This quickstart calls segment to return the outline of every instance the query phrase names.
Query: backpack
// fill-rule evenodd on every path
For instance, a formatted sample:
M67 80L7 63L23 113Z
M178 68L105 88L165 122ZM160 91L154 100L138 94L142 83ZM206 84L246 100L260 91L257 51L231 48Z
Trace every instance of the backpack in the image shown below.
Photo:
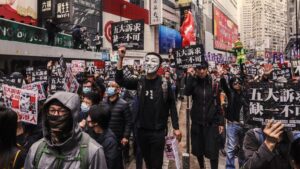
M80 145L80 151L78 156L74 158L74 161L80 161L80 168L83 169L88 169L88 159L89 161L88 152L88 145L90 138L86 133L82 133L82 135ZM50 154L54 156L58 159L60 159L63 161L65 160L65 156L58 154L55 152L49 150L47 146L46 141L43 139L41 143L39 144L34 157L34 169L38 169L38 166L43 153L45 153Z
M251 129L254 131L255 137L258 142L260 145L264 142L265 138L265 137L261 128L253 128L255 129ZM300 138L300 131L294 131L293 134L293 140L295 140L299 138Z

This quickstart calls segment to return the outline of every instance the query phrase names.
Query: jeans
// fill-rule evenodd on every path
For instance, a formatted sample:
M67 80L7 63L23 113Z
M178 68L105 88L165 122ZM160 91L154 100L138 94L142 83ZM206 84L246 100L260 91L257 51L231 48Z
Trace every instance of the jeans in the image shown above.
M242 166L245 160L242 148L243 139L244 137L244 130L242 126L241 125L229 122L227 124L226 134L227 132L227 147L226 154L227 152L226 161L226 169L235 169L235 156L237 156L238 157L239 167L243 167Z

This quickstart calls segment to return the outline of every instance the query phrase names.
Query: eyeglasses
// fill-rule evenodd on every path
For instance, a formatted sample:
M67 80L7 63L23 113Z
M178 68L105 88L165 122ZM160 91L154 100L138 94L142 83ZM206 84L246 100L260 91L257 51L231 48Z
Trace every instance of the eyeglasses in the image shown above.
M57 109L59 110L53 109L49 109L49 114L54 115L56 115L56 113L59 115L63 115L67 113L67 110L65 109Z
M238 82L234 82L233 85L240 85L242 83Z

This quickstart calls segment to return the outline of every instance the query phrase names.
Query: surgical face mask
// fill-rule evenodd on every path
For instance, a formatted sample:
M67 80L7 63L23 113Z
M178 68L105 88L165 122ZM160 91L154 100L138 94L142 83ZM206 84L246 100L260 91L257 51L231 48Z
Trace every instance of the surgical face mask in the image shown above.
M155 55L148 55L145 57L144 66L145 71L148 75L148 73L154 73L159 69L160 63L159 57Z
M108 97L110 97L116 94L116 88L112 87L108 87L107 91L106 92Z
M88 93L92 91L90 87L83 87L83 92L84 94Z
M90 108L85 102L82 102L81 107L81 111L84 113L88 112Z

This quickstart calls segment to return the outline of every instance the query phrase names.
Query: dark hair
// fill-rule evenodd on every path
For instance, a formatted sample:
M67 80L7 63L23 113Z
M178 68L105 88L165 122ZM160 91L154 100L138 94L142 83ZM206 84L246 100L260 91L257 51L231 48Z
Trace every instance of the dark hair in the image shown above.
M83 98L86 98L92 101L92 105L94 105L99 104L100 100L100 95L98 93L94 92L89 92L85 94L84 93Z
M86 80L82 83L84 84L91 83L93 87L93 82L89 80Z
M235 89L233 88L233 84L236 82L240 82L238 83L242 84L242 80L241 79L237 77L234 77L229 80L229 85L231 89Z
M17 122L18 118L17 113L10 109L0 107L0 158L0 168L10 168L11 161L13 158L16 148L17 150L16 138Z
M294 140L291 146L291 153L290 153L292 158L297 166L300 166L300 138L299 138L295 140Z
M197 64L196 69L200 69L204 68L207 69L209 67L208 62L203 60L203 61L200 62L200 65L198 65Z
M154 55L158 57L160 62L160 65L163 61L163 60L161 56L162 55L157 54L159 53L152 52L150 52L146 54L146 56L150 55Z
M89 115L91 119L92 122L98 123L99 126L104 130L108 129L111 116L111 113L108 105L101 103L102 104L91 106L91 107L89 111Z

